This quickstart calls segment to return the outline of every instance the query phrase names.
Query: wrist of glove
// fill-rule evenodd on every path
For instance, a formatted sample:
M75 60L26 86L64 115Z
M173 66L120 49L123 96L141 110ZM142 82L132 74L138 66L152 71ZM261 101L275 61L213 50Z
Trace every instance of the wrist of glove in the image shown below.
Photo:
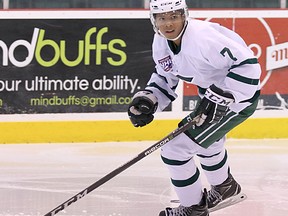
M229 106L234 102L234 98L232 94L228 92L225 92L214 85L211 85L206 91L203 98L202 98L197 106L196 110L185 118L180 122L181 125L187 121L186 119L191 117L196 118L197 124L196 122L196 126L207 127L207 126L212 124L219 123L227 113L229 110Z
M128 108L128 115L131 122L135 127L142 127L148 124L153 121L154 117L154 115L152 115L156 112L158 105L157 98L154 96L152 92L144 90L145 91L140 91L136 93L133 97L131 102Z

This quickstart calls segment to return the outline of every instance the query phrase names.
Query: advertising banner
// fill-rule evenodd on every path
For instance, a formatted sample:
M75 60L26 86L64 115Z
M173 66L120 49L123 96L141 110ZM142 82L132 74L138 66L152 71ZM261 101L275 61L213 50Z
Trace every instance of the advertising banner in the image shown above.
M135 92L145 87L154 66L151 55L151 48L153 32L149 19L17 19L1 19L0 28L0 114L23 114L46 113L78 113L101 112L126 112L127 106Z
M43 19L36 10L38 18L25 19L17 18L9 19L1 17L0 28L0 114L34 114L57 113L101 113L126 112L127 106L135 92L144 88L154 68L154 64L151 55L151 47L154 33L148 17L148 11L137 11L130 18L131 12L123 14L118 11L108 12L114 15L119 13L122 17L105 18L105 11L98 17L72 16L75 18L55 18ZM277 12L266 13L271 17L259 16L261 12L237 11L232 12L226 11L207 11L205 17L205 11L192 11L192 15L198 14L196 18L218 23L233 30L242 36L260 62L262 70L261 82L262 88L258 110L288 110L288 87L287 83L288 65L288 16L277 16ZM197 101L197 88L184 82L183 89L178 89L177 93L183 101L177 101L183 106L172 106L172 115L181 111L190 111L195 108ZM18 16L19 12L13 12L14 16ZM21 16L25 17L24 11Z
M260 63L262 70L261 83L262 87L260 99L258 106L258 110L267 110L271 109L278 110L288 110L288 23L288 18L260 18L238 18L203 18L203 20L220 23L222 25L238 33L245 41L254 52ZM197 97L197 88L192 85L184 83L184 89L183 110L187 111L195 108Z

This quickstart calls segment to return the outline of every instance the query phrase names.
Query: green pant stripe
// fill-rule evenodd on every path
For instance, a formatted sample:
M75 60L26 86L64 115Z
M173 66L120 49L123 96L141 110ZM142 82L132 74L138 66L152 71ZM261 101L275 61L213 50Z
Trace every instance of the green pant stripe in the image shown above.
M228 122L221 126L220 130L215 131L215 133L204 141L202 142L201 143L201 147L202 146L206 148L208 147L217 140L221 138L225 135L231 130L244 121L250 116L253 114L257 106L258 100L256 100L253 104L242 111L237 115L230 119L229 120Z
M220 163L217 164L212 166L208 166L201 164L201 167L204 169L202 170L211 171L215 171L219 169L224 166L227 161L227 151L225 151L225 155L223 159Z
M207 148L211 145L216 141L220 139L228 133L228 132L241 123L254 113L255 110L257 106L258 100L257 98L250 106L249 106L243 110L239 113L238 114L232 111L229 112L228 115L223 118L219 123L211 125L209 125L205 128L201 127L195 127L188 129L185 133L190 139L202 146L202 147Z
M193 184L199 179L200 173L198 167L196 171L196 172L191 178L184 180L177 180L171 179L172 184L177 187L185 187Z
M195 142L199 144L200 144L201 140L205 139L206 136L212 135L219 125L223 121L229 116L230 118L230 115L234 115L235 113L231 111L229 111L226 117L222 119L222 120L220 123L216 124L209 125L209 126L205 128L201 127L197 127L193 129L189 129L185 132L184 133L191 139Z
M216 130L218 130L221 126L222 125L226 123L228 119L229 120L232 117L236 115L237 115L237 114L231 111L219 122L220 123L214 124L210 126L195 138L200 145L201 143L201 142L214 134Z
M205 136L203 137L202 135L202 139L198 141L201 146L206 140L210 137L217 133L217 131L220 131L222 127L229 123L233 118L237 117L237 114L233 112L230 113L226 116L224 117L222 121L217 124L214 124L213 127L211 127L209 131L208 131L204 134Z

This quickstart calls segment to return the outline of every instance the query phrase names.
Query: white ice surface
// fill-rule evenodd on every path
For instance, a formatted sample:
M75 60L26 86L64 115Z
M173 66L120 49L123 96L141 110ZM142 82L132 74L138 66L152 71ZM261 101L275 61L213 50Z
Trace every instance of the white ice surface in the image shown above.
M126 162L155 142L151 142L125 143L119 142L115 143L61 144L34 144L0 145L0 216L42 216L101 178L105 175ZM288 216L288 140L228 140L227 145L231 169L234 176L242 186L244 192L248 195L248 199L239 204L210 214L214 216ZM171 205L170 200L176 198L174 193L171 189L170 182L166 168L160 159L158 150L137 163L68 207L56 216L157 216L159 212L168 205ZM202 176L204 187L208 187L204 176Z

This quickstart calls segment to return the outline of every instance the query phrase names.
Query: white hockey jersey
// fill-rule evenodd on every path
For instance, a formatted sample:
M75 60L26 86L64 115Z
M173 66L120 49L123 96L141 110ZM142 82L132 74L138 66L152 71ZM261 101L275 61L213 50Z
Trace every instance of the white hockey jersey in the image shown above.
M260 79L261 69L259 64L252 51L247 46L243 40L239 35L232 31L215 23L191 19L189 20L182 38L181 45L178 50L173 50L172 42L157 34L155 34L152 47L153 55L153 59L156 65L155 72L151 76L146 88L152 91L158 99L159 105L159 109L162 110L171 102L175 100L177 96L175 92L179 79L196 85L201 89L205 89L214 84L223 90L232 93L235 99L235 103L229 108L237 113L252 103L248 102L260 88Z

